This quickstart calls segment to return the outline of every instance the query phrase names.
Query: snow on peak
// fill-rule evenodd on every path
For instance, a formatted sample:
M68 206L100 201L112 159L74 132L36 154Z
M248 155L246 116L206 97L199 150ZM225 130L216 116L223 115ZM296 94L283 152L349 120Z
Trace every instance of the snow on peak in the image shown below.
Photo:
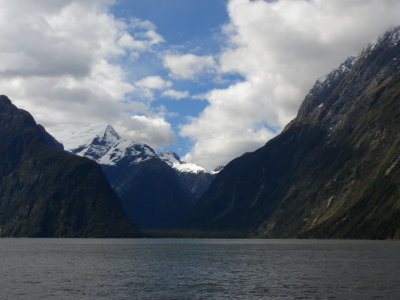
M108 165L114 165L123 159L126 159L129 164L135 164L157 156L152 148L147 145L139 143L135 141L122 138L111 125L97 124L75 130L64 130L57 135L64 143L66 150L80 156L87 157L101 164Z
M71 149L71 153L72 152L78 155L87 157L96 160L100 159L104 155L122 139L116 132L112 126L108 125L103 132L98 133L91 141L90 143L85 145L81 145L75 149Z
M63 130L53 133L58 139L64 143L65 149L77 155L87 157L103 165L114 165L123 160L130 164L137 164L152 158L159 158L177 171L185 173L210 173L215 174L218 172L209 172L204 168L193 163L187 163L181 160L178 154L172 151L166 151L162 152L157 155L153 149L149 146L129 139L122 138L111 125L97 124L74 130Z
M111 142L112 141L117 141L121 139L121 138L115 130L111 125L107 125L106 129L103 136L103 139L107 140Z
M86 126L81 128L75 129L71 129L69 128L65 129L65 127L61 127L54 129L49 133L53 136L64 145L65 150L70 150L78 148L79 146L88 145L92 141L94 137L103 134L107 126L106 124L92 124L94 125Z
M138 143L137 142L125 139L122 139L112 147L100 158L96 161L100 164L107 165L114 165L124 159L128 161L130 165L139 163L155 157L157 156L153 149L147 145Z
M107 165L114 165L124 159L130 164L135 164L157 156L152 148L147 145L139 143L133 140L121 138L112 126L108 125L103 133L104 134L98 134L91 142L91 143L81 150L75 151L76 154L90 158L96 161L100 164Z
M206 169L195 164L191 163L187 163L183 162L182 164L174 164L173 167L174 168L179 171L181 172L188 173L201 173L208 172Z
M182 162L178 154L172 151L168 150L166 151L164 151L158 154L159 158L168 164L168 165L173 166L173 164L181 164Z
M171 151L165 151L158 154L158 157L169 165L175 169L180 172L187 173L204 173L204 172L208 173L208 171L204 168L192 163L188 163L181 161L180 157L175 152Z

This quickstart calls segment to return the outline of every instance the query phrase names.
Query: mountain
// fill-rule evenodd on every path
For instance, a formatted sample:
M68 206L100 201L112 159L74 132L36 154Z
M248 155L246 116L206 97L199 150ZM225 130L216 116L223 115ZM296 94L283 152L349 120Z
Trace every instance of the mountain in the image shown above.
M375 44L369 46L356 58L352 57L323 79L317 81L304 100L295 119L276 137L254 152L245 154L229 163L217 176L207 191L183 223L182 227L212 231L232 231L248 233L266 237L359 238L382 239L400 238L400 46L400 26L382 36Z
M181 184L184 189L189 191L192 196L197 199L204 193L216 175L223 168L219 166L218 170L209 171L202 167L192 163L187 163L181 160L177 153L168 150L157 154L150 146L134 141L121 138L111 125L98 124L76 130L59 133L60 138L66 146L67 150L77 155L87 157L97 162L102 165L113 165L126 156L126 149L134 144L137 149L134 154L127 154L134 165L151 158L158 158L174 169L178 176ZM142 153L141 157L138 153Z
M177 173L180 179L182 185L191 192L195 199L201 198L199 197L204 194L204 193L214 179L216 174L223 168L221 168L218 170L209 171L204 168L192 163L187 163L181 160L179 156L175 152L169 151L165 151L158 154L159 158L173 168Z
M70 151L75 154L89 158L100 164L112 186L120 197L127 216L143 229L161 229L180 218L194 206L195 198L188 186L183 183L177 170L165 162L165 157L157 155L150 146L131 140L123 138L109 125L95 125L88 128L84 128L68 134L60 140L66 140ZM194 176L199 172L204 169L197 167ZM194 165L186 164L193 169Z
M37 124L29 113L14 106L6 96L0 96L0 135L1 139L0 152L0 236L59 237L130 237L139 236L139 232L126 217L123 212L120 201L97 164L88 159L73 156L63 151L61 145L41 126Z

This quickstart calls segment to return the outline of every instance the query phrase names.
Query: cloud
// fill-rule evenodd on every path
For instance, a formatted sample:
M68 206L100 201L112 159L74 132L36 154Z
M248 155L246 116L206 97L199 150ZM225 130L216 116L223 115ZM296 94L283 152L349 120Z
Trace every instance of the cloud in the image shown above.
M2 94L7 94L16 105L31 112L37 121L47 127L50 132L58 126L78 127L94 123L106 122L114 125L122 120L126 132L137 133L139 138L144 136L150 145L165 145L173 141L172 130L160 120L160 116L154 115L150 107L127 98L135 90L135 86L127 79L127 74L122 65L117 62L127 57L137 57L164 41L151 22L135 19L124 21L115 18L109 11L110 6L115 1L101 0L97 1L57 0L52 1L38 0L5 1L0 0L0 58L2 62L0 68L0 89ZM133 113L147 114L137 119L129 117ZM141 129L140 135L137 129L138 125ZM167 137L159 137L161 133ZM161 132L155 132L156 127Z
M141 97L151 101L154 99L154 94L153 90L160 90L168 88L172 86L172 82L163 79L159 76L149 76L140 80L135 83L135 86L138 87Z
M199 56L192 54L187 54L179 55L181 54L173 55L169 54L164 56L164 67L169 69L171 76L179 79L193 79L197 76L203 73L212 72L216 66L216 62L212 56Z
M137 86L142 88L155 89L162 89L167 88L172 86L172 82L164 80L159 76L149 76L142 79L137 82L136 83Z
M129 120L125 120L117 124L116 127L121 134L125 136L129 136L135 138L137 141L151 145L153 147L158 148L173 143L175 140L175 136L172 129L170 124L166 122L164 118L160 117L150 117L138 115L134 115L136 116L131 116Z
M125 32L121 34L121 35L117 42L118 45L124 48L137 51L132 55L137 55L137 52L150 51L152 46L166 41L156 32L156 28L154 24L146 20L141 20L133 17L130 21L128 26L130 33Z
M188 98L190 95L190 93L189 92L185 90L186 91L179 91L171 89L169 89L162 93L162 96L172 98L176 100L180 100L184 98Z
M225 163L246 151L251 151L261 146L294 117L303 98L316 80L336 67L350 55L359 53L363 47L392 26L397 25L400 19L400 2L395 0L282 0L270 2L258 0L230 0L227 7L231 22L224 29L228 39L228 44L219 57L219 72L239 74L245 78L242 82L237 82L226 88L211 90L206 96L210 104L198 117L190 119L189 123L181 126L180 135L194 139L194 147L184 159L211 168ZM172 57L165 65L171 69L171 73L183 77L191 77L190 68L177 57Z

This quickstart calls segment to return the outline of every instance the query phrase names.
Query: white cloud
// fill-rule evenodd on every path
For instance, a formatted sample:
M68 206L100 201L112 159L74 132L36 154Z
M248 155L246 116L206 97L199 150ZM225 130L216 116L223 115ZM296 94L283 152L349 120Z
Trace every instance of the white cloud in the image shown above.
M134 29L132 33L125 32L121 34L120 38L118 39L117 44L121 47L136 51L138 51L133 53L137 54L137 52L149 51L153 45L155 45L164 42L163 37L159 35L156 31L155 25L148 21L139 20L134 18L135 19L131 19L129 28Z
M172 77L183 79L193 79L200 74L214 71L216 67L216 62L212 56L198 56L193 54L173 55L169 54L164 57L164 67L168 68Z
M164 80L159 76L148 76L136 82L136 85L139 87L151 89L162 89L167 88L172 86L172 82Z
M140 51L144 51L148 46L148 45L147 41L142 41L134 40L132 36L129 34L125 33L124 32L118 40L118 45L122 47L136 50Z
M223 164L246 151L251 151L261 146L275 134L269 128L281 128L294 117L302 100L317 79L339 65L349 55L356 54L367 44L390 27L396 25L400 19L400 2L395 0L282 0L271 2L259 0L230 0L228 4L230 23L224 28L229 40L229 45L222 53L219 60L220 72L237 73L244 77L244 81L232 85L225 89L213 90L208 93L207 97L210 104L198 118L191 119L189 123L181 127L181 134L194 140L195 144L192 150L184 159L212 168L219 164ZM176 59L169 63L172 74L190 77L192 73L188 72L185 64Z
M143 143L149 144L153 147L158 148L173 143L175 140L175 136L172 129L170 124L166 122L164 118L155 116L152 117L137 115L130 117L130 120L125 120L117 124L116 127L123 136L129 136Z
M171 98L178 100L180 100L184 98L188 98L190 95L190 93L189 92L185 90L186 91L179 91L171 89L169 89L162 93L162 97L163 96Z
M168 88L172 86L172 82L165 80L159 76L148 76L136 82L135 85L139 90L141 97L150 101L151 101L155 98L153 90L160 90Z
M160 137L160 133L155 131L155 124L161 124L160 117L154 117L150 108L136 102L127 101L127 95L136 89L127 79L127 75L121 65L115 63L119 58L127 56L137 57L146 51L151 51L152 46L162 42L162 37L156 33L154 24L147 21L133 20L126 22L116 19L109 11L109 5L115 1L101 0L78 1L74 0L30 0L12 1L0 0L0 83L1 93L9 96L16 105L31 112L37 121L51 130L61 125L75 127L104 122L114 124L123 121L126 131L136 132L139 138L144 136L151 146L172 142L172 130L167 125L157 126L166 137ZM130 117L129 113L145 113L148 120L141 122ZM141 128L142 133L137 133L137 126Z

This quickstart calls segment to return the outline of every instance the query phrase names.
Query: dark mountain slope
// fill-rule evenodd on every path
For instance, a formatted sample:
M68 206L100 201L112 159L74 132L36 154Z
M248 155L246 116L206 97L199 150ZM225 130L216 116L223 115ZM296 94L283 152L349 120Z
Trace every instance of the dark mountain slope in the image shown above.
M158 154L158 157L165 162L174 169L178 176L180 180L182 187L190 192L193 196L195 200L199 199L201 195L205 192L213 180L215 176L219 171L217 170L209 171L195 164L182 161L178 154L172 151L167 150L162 152Z
M95 125L75 132L76 136L85 137L86 142L77 147L69 148L70 152L89 158L97 162L102 168L111 184L121 199L126 215L142 229L163 229L170 223L175 221L189 211L193 207L195 199L192 193L182 182L179 176L180 172L166 162L148 145L129 139L122 138L111 126ZM66 140L71 139L71 136L65 136ZM93 129L95 134L93 137Z
M193 207L194 197L180 185L179 178L175 170L157 157L150 158L141 162L140 164L132 164L127 156L115 165L102 165L103 169L122 201L124 209L128 217L136 222L140 228L147 229L161 229L180 218Z
M228 164L217 177L185 222L192 227L205 230L254 232L268 237L391 238L400 238L400 55L399 28L382 36L376 44L365 49L359 57L349 59L338 69L329 74L324 81L318 81L305 99L296 118L284 130L281 134L253 153L248 153Z
M16 108L5 95L0 97L0 236L60 237L108 237L137 236L138 232L124 215L118 198L107 181L98 165L88 159L75 157L57 149L59 145L52 140L42 127L37 125L31 115L27 112Z

